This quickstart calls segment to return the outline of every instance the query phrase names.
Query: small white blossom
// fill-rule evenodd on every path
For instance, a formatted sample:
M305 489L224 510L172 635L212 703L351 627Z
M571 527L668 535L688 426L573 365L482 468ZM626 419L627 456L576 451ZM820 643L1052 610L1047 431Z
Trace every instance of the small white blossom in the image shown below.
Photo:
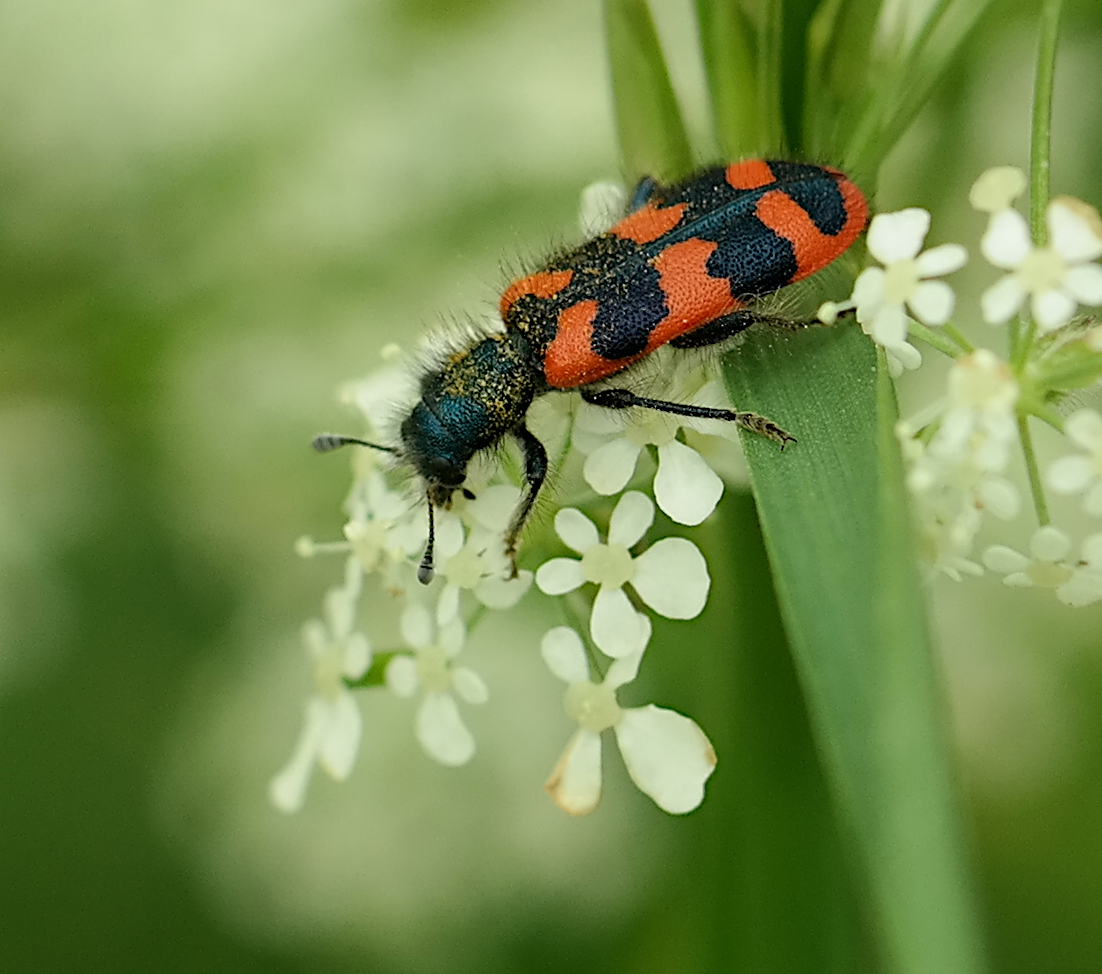
M612 728L631 780L662 809L673 814L687 813L702 803L705 783L717 764L713 746L696 723L679 713L652 705L624 709L618 703L615 691L635 678L642 655L641 651L613 662L602 682L593 683L579 634L567 627L558 627L545 634L541 647L542 656L553 673L568 684L564 697L564 710L579 725L544 788L560 808L572 815L590 814L598 804L601 791L601 732Z
M368 639L353 629L357 604L362 584L362 570L356 558L350 557L346 564L345 586L327 593L324 605L325 622L313 619L304 626L304 640L314 665L315 692L307 701L304 725L289 762L269 783L269 796L275 806L285 812L296 812L303 804L311 772L315 761L336 780L345 780L351 772L362 736L362 721L358 705L344 681L359 679L369 668L372 654Z
M605 233L624 216L627 202L627 191L621 183L610 181L599 181L586 186L581 193L579 220L579 225L585 237L592 237Z
M1086 511L1095 516L1102 516L1102 416L1090 409L1082 409L1068 417L1063 429L1069 439L1086 451L1086 455L1073 455L1057 459L1048 470L1048 484L1057 492L1067 494L1084 493L1083 506Z
M503 549L503 538L520 494L520 490L511 485L494 485L480 490L475 500L461 499L455 506L458 516L444 514L438 518L443 533L437 542L437 576L445 581L437 605L437 621L441 626L459 614L461 591L468 590L485 606L492 609L507 609L515 606L528 590L533 578L531 571L520 571L515 579L508 576L512 567ZM463 520L471 526L464 541Z
M1094 208L1072 197L1062 196L1049 201L1046 216L1050 243L1045 247L1034 247L1026 219L1015 210L1005 209L992 215L981 243L981 251L992 265L1010 272L985 291L980 300L985 320L992 324L1004 323L1017 312L1027 297L1031 298L1032 316L1041 332L1050 332L1066 324L1073 317L1079 304L1094 306L1102 304L1102 267L1092 262L1102 255L1102 221Z
M856 306L857 318L863 329L878 344L891 351L901 367L914 367L920 360L917 350L907 342L908 312L923 324L937 326L945 324L952 315L955 299L954 293L946 282L931 279L959 270L967 261L967 251L959 244L945 244L919 253L930 225L930 214L921 208L910 208L895 213L879 214L871 221L868 233L868 251L885 266L865 268L855 281L851 302Z
M563 595L588 582L600 586L591 613L590 632L595 644L610 657L625 657L643 650L649 640L651 627L648 617L636 611L623 588L628 583L646 605L666 618L692 619L703 609L711 585L706 563L695 543L679 537L662 538L634 559L628 550L640 541L654 520L654 505L646 495L631 490L622 496L611 516L607 543L601 543L595 524L578 509L564 508L556 514L555 529L562 541L582 558L554 558L542 565L536 573L536 584L546 595Z
M387 686L399 697L411 698L420 690L424 693L416 715L416 737L428 755L444 765L457 766L467 763L475 754L475 740L461 719L455 696L470 704L482 704L488 699L488 691L481 677L469 668L453 664L462 650L466 635L462 621L456 617L436 628L431 612L417 604L408 606L401 618L402 637L415 653L396 655L388 663L385 674Z
M1053 526L1045 526L1036 530L1031 537L1028 556L1004 545L993 545L984 552L984 563L987 567L1004 575L1004 584L1014 587L1036 587L1052 589L1060 601L1071 606L1082 606L1102 600L1102 533L1090 536L1083 544L1083 560L1076 562L1066 560L1072 546L1067 534Z
M422 512L410 503L409 499L390 489L381 470L375 468L373 458L376 452L365 448L355 447L353 465L365 463L367 470L356 478L345 505L351 519L344 525L343 532L351 550L359 560L365 572L369 574L397 563L406 563L422 549L427 536L427 523Z
M1017 437L1015 408L1020 392L1018 384L1008 364L988 349L979 349L954 361L948 375L948 398L939 428L930 445L930 454L942 458L960 458L968 454L979 468L989 471L1002 471L1008 461L1010 446Z

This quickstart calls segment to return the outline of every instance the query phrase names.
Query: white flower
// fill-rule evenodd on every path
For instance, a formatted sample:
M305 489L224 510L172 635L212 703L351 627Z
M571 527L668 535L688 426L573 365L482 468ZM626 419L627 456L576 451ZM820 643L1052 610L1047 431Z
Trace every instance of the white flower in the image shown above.
M356 608L362 584L362 571L356 558L350 557L346 564L346 579L343 588L330 590L325 599L325 621L311 620L304 628L304 640L314 664L315 693L307 700L304 726L289 762L269 783L269 796L275 806L286 813L301 809L315 761L336 780L345 780L351 772L362 736L362 719L356 702L344 681L359 679L369 668L372 654L369 642L361 633L353 631Z
M618 437L600 446L588 455L583 468L583 477L598 494L611 495L621 492L634 475L640 453L649 444L657 447L658 467L653 486L658 507L676 522L688 525L698 525L713 512L723 493L723 481L711 468L698 451L677 439L680 428L702 428L702 422L653 410L640 410ZM703 405L697 396L692 402Z
M401 617L401 630L404 641L415 651L412 655L397 655L388 662L385 674L387 686L398 696L410 698L420 689L424 693L416 717L416 736L427 754L445 766L457 766L467 763L475 754L475 740L462 721L453 692L468 704L482 704L488 699L488 690L480 676L468 668L453 664L462 649L466 635L462 621L455 617L437 629L428 610L419 605L410 605Z
M990 569L1004 574L1004 584L1015 587L1037 587L1053 589L1059 601L1072 606L1081 606L1102 600L1102 532L1088 537L1083 543L1083 559L1079 562L1068 562L1067 557L1071 549L1071 540L1064 532L1051 526L1044 526L1034 532L1030 541L1028 556L1004 545L993 545L984 552L984 563Z
M1102 255L1102 221L1094 208L1072 197L1062 196L1049 201L1046 215L1050 244L1045 247L1034 247L1026 220L1016 210L1006 209L992 215L981 243L981 251L992 265L1010 272L985 291L980 300L985 320L993 324L1005 323L1018 311L1027 296L1031 297L1032 316L1041 332L1050 332L1066 324L1075 314L1078 304L1094 306L1102 303L1102 267L1092 262Z
M1009 448L1017 436L1015 408L1019 395L1019 386L1008 365L988 349L979 349L956 360L950 369L948 379L949 395L939 428L930 444L930 454L944 459L969 457L981 469L994 472L1004 469L1009 457Z
M343 531L352 551L369 574L393 564L407 562L421 551L427 537L427 522L422 511L412 505L406 497L390 489L382 472L369 464L374 451L356 447L354 463L369 461L368 471L355 479L345 506L351 518L344 526Z
M855 282L851 300L856 305L858 321L875 342L893 352L898 362L907 368L914 362L918 351L907 343L907 311L926 326L944 325L952 315L955 299L952 289L944 282L930 279L958 270L967 262L967 252L959 244L945 244L919 253L930 224L930 214L921 208L910 208L898 212L878 215L871 221L867 239L869 253L886 266L865 268Z
M662 809L673 814L685 814L698 806L704 798L704 785L717 763L713 747L697 724L679 713L652 705L622 709L616 699L616 690L635 678L642 655L641 651L613 662L601 683L592 683L582 643L576 631L567 627L557 627L545 634L540 650L551 672L569 684L564 696L564 710L579 725L544 788L559 807L573 816L591 813L599 802L601 787L601 732L612 728L631 780Z
M459 517L445 514L438 518L441 529L437 542L437 576L445 581L437 605L437 623L443 625L459 614L461 592L468 589L486 608L505 609L513 607L529 589L533 577L530 571L520 571L516 578L508 578L511 566L503 548L503 538L520 494L520 490L511 485L497 485L480 490L475 500L460 500L455 506ZM461 519L472 525L465 541Z
M1096 516L1102 516L1102 416L1090 409L1082 409L1068 417L1065 422L1064 431L1068 438L1085 450L1087 455L1072 455L1056 460L1048 470L1048 483L1057 492L1067 494L1085 492L1083 502L1085 511Z
M623 217L627 201L627 193L624 186L620 183L609 181L599 181L586 186L582 191L580 203L579 224L585 237L592 237L605 233Z
M679 619L695 618L703 608L711 585L706 563L696 544L677 536L660 540L634 559L628 550L642 538L655 517L653 503L643 494L631 490L622 496L611 516L607 543L601 543L595 524L575 508L562 508L555 517L555 530L566 545L583 557L579 560L555 557L540 567L536 574L536 584L546 595L563 595L588 582L599 585L590 620L590 632L595 644L610 657L624 657L643 651L650 636L650 619L635 610L622 587L629 583L643 602L664 617Z

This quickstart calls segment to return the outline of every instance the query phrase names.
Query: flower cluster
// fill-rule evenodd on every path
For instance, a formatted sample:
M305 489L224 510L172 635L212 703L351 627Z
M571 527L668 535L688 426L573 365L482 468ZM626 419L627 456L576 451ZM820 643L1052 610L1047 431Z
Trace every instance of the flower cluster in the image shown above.
M1012 206L1027 186L1024 174L1010 166L985 171L970 190L972 207L988 215L979 250L990 265L1005 273L983 291L978 316L988 325L1007 325L1010 353L1004 358L988 348L975 348L951 321L957 301L948 283L933 279L964 266L968 254L957 244L942 244L919 254L930 225L929 213L916 208L875 216L869 230L869 251L883 266L862 271L847 302L824 304L819 318L832 323L842 311L853 310L863 329L884 349L893 374L921 365L921 356L909 339L919 339L952 357L945 394L897 427L919 530L920 550L931 568L956 580L990 570L1003 574L1006 585L1049 588L1067 605L1083 605L1102 600L1102 532L1088 534L1078 546L1079 557L1070 555L1076 546L1068 534L1050 524L1044 486L1059 494L1082 494L1087 515L1102 517L1102 415L1083 408L1065 419L1056 408L1070 390L1088 387L1102 378L1099 332L1078 308L1102 305L1102 219L1092 207L1068 196L1052 199L1046 210L1047 243L1034 243L1026 219ZM1008 522L1016 518L1022 505L1019 490L1009 475L1018 455L1025 464L1039 524L1030 541L1028 557L1004 544L989 545L978 559L973 552L986 515ZM1057 460L1043 478L1035 463L1029 420L1039 418L1083 451Z

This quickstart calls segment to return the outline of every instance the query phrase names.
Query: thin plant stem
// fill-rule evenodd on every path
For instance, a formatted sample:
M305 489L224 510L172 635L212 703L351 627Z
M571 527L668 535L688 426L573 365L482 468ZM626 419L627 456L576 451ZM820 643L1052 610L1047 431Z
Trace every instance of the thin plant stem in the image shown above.
M946 323L942 328L945 334L951 339L966 353L972 353L975 349L971 342L963 335L956 326L950 323Z
M969 351L950 340L952 336L944 335L937 329L932 329L917 322L913 322L908 325L909 337L919 339L943 354L954 359L959 357L963 351Z
M1045 217L1049 196L1052 94L1059 24L1063 0L1045 0L1041 13L1040 36L1034 92L1031 138L1030 169L1030 214L1033 239L1037 246L1047 245L1047 229Z
M1028 422L1028 414L1018 413L1018 426L1023 455L1025 462L1038 523L1042 527L1048 525L1050 521L1039 470L1035 454Z

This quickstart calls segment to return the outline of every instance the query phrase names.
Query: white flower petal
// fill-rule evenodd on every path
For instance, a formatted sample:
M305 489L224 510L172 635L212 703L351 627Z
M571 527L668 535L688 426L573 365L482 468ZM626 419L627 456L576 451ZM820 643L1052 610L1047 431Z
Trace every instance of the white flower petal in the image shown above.
M1052 199L1048 206L1046 217L1052 246L1064 260L1073 263L1095 260L1102 255L1102 227L1097 210L1078 199L1063 196Z
M1064 288L1081 304L1092 307L1102 305L1102 267L1094 263L1088 263L1069 268L1064 275L1062 283Z
M583 682L589 679L589 670L583 643L575 630L564 625L550 629L544 636L541 642L541 654L548 667L555 676L567 683Z
M641 446L624 437L619 437L599 447L588 456L583 467L583 477L593 490L602 495L613 495L622 490L634 474Z
M921 281L908 301L908 305L916 318L927 326L937 326L945 324L952 316L955 300L955 296L951 287L943 281Z
M467 502L465 509L467 515L478 525L495 535L502 535L507 529L520 497L520 490L511 484L489 486L480 490L475 500Z
M1102 573L1083 569L1075 570L1070 579L1056 589L1056 596L1062 603L1075 607L1080 607L1102 601Z
M710 578L704 557L694 543L684 538L672 537L659 540L635 560L635 573L631 584L642 600L650 607L667 618L690 619L698 615L706 603L710 585Z
M1067 436L1078 445L1089 451L1097 453L1102 457L1102 415L1091 409L1080 409L1067 418L1064 429Z
M345 780L351 772L360 744L362 732L362 719L358 705L352 693L345 692L338 695L329 707L327 718L319 743L319 763L335 780Z
M328 651L330 643L329 633L325 625L318 619L310 619L302 626L302 637L311 658L317 660L323 657Z
M534 577L531 571L521 570L515 578L494 577L486 579L479 583L474 590L476 597L488 608L499 610L509 609L516 605L531 586Z
M607 231L623 216L627 203L627 192L622 184L610 181L599 181L586 186L582 191L580 205L579 224L584 236L589 237L597 236Z
M410 604L401 615L400 630L403 639L407 645L415 649L419 649L430 644L433 637L434 626L432 618L426 608L418 604Z
M451 512L438 510L435 514L434 544L438 570L445 562L456 554L464 547L464 532L462 523L458 516Z
M921 277L926 278L942 276L957 271L967 263L968 255L967 251L963 246L953 243L948 243L930 249L919 255L916 262L918 271Z
M1102 533L1096 533L1086 538L1083 543L1082 548L1083 560L1087 562L1090 567L1093 571L1102 571Z
M461 719L456 702L449 694L430 693L426 695L419 708L416 720L416 737L428 755L445 766L459 766L468 762L475 754L475 740Z
M989 476L983 479L977 487L977 497L986 511L1003 520L1012 520L1017 514L1020 507L1020 498L1017 490L1012 483L1001 477Z
M992 324L1000 324L1006 322L1017 312L1025 298L1027 292L1018 277L1009 273L984 291L981 297L981 308L985 322Z
M969 191L969 201L973 208L983 212L994 213L1007 208L1025 190L1027 183L1025 175L1019 168L1008 166L988 168L976 181Z
M898 370L895 374L896 378L904 370L914 370L922 365L922 355L916 347L907 342L903 342L899 345L885 349L890 364L893 360L897 364Z
M877 313L870 326L866 331L876 343L888 348L894 348L904 343L907 336L907 318L901 305L895 304L884 304Z
M467 667L458 666L452 668L452 674L453 686L457 695L467 703L476 705L485 703L489 697L488 687L479 674Z
M442 625L457 617L459 613L460 599L460 588L453 584L447 583L440 594L436 608L436 625Z
M1004 545L993 545L986 549L983 555L983 564L990 570L1007 575L1017 572L1024 572L1030 565L1030 559L1019 552Z
M601 747L600 736L592 731L579 729L570 740L559 761L545 785L545 789L557 806L568 814L579 816L591 813L599 802L601 791Z
M545 594L553 596L561 595L574 590L586 582L580 561L568 558L554 558L539 567L535 576L536 585Z
M1035 583L1030 575L1024 572L1015 572L1005 576L1003 580L1004 584L1009 587L1020 587L1025 588L1034 587Z
M392 657L386 667L384 676L387 687L397 696L407 698L412 697L416 692L419 686L419 681L415 660L411 656L402 654Z
M1053 289L1034 294L1032 300L1032 314L1041 331L1047 333L1063 326L1070 320L1077 310L1076 302L1061 290Z
M690 719L671 710L649 705L641 708L625 709L615 732L624 763L633 782L662 809L673 814L688 813L703 801L705 783L715 768L717 760L711 744L698 725Z
M613 511L610 520L608 536L610 544L617 544L629 549L642 538L653 522L654 516L654 505L648 496L637 491L629 491L623 495Z
M296 812L302 807L326 717L324 701L313 698L307 702L303 726L288 764L270 780L268 791L270 801L281 811L288 813Z
M1008 209L992 215L981 241L981 253L994 266L1002 269L1011 270L1019 267L1033 249L1028 225L1022 215L1015 210Z
M465 624L462 618L456 617L439 627L436 640L437 644L447 658L451 659L458 655L461 651L465 642L466 632Z
M919 253L930 224L930 214L924 209L911 207L897 212L877 215L871 220L867 236L868 251L881 263L886 265L900 260L913 259Z
M601 588L593 604L590 622L590 633L594 643L605 654L614 658L624 657L640 651L645 647L650 635L649 620L635 610L622 589Z
M1067 494L1079 493L1085 489L1093 480L1095 476L1094 466L1087 457L1080 455L1071 455L1056 460L1049 468L1046 479L1049 486L1058 493Z
M1038 561L1055 562L1061 561L1071 549L1071 540L1066 533L1052 526L1048 525L1037 529L1031 537L1029 547L1032 558Z
M674 440L658 448L659 466L654 481L654 493L658 506L674 521L687 525L698 525L713 512L723 493L723 482L696 450Z
M632 682L636 678L640 664L644 654L642 651L613 661L605 675L604 684L615 689Z
M884 300L886 275L882 268L876 267L870 267L865 269L860 273L855 281L851 300L857 305L857 313L859 321L864 321L866 316L873 317Z
M1083 509L1090 515L1096 517L1102 517L1102 480L1088 489L1084 495L1083 500Z
M353 680L358 679L367 671L370 666L372 655L370 643L362 633L354 632L346 639L343 651L341 671L344 676Z
M579 510L567 507L558 511L555 518L554 524L556 532L564 543L573 550L583 555L588 549L599 543L599 537L597 529L591 520Z

